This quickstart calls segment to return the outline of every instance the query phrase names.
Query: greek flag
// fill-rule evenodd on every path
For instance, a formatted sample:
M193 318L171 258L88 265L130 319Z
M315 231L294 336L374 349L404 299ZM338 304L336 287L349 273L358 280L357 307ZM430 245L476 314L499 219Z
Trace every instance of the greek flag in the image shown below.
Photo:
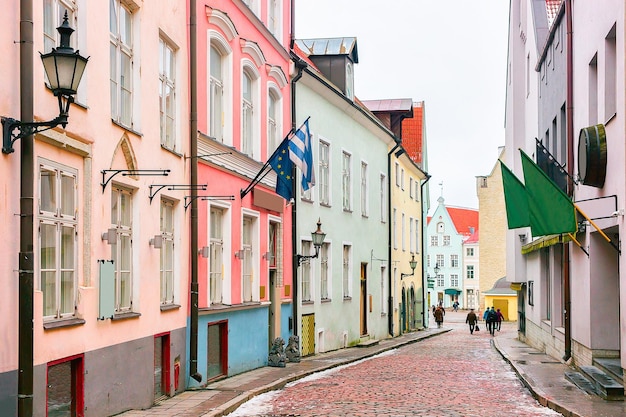
M302 177L301 184L304 191L308 190L315 185L315 177L313 167L313 155L311 145L311 137L309 129L309 119L307 118L300 128L293 135L289 143L289 152L290 160L302 171Z

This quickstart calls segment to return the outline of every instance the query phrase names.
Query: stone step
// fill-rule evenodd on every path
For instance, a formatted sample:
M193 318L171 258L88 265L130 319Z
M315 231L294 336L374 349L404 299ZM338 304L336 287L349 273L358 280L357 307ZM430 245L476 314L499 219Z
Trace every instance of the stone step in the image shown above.
M579 372L573 371L565 372L565 378L574 384L580 389L586 392L591 395L598 395L595 387L593 383L587 379L584 375Z
M624 386L595 366L581 366L580 369L585 375L594 384L599 396L608 400L624 400Z
M594 358L593 365L597 367L606 373L614 379L619 383L623 383L624 379L623 369L621 366L621 361L619 357L614 358Z
M367 339L369 340L364 340L360 342L355 346L359 347L370 347L378 344L379 342L379 340L373 339Z

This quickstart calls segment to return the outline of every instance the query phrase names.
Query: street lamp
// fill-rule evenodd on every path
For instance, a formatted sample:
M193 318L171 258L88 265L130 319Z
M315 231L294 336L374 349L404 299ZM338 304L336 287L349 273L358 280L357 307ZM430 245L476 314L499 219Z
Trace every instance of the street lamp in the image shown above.
M68 15L66 10L62 25L57 28L61 38L59 47L46 54L41 54L41 59L53 93L58 99L59 115L52 120L43 122L23 122L12 118L2 117L1 121L3 128L3 143L2 152L6 154L14 152L13 145L16 140L47 130L60 125L64 128L67 124L70 105L72 103L85 69L88 59L82 56L70 46L70 38L74 30L68 24ZM14 133L17 129L18 133Z
M411 259L409 262L410 268L412 269L412 273L409 274L401 273L401 279L403 279L405 277L413 276L417 265L417 261L415 259L413 253Z
M312 238L312 242L315 248L315 255L302 255L298 254L296 255L297 261L298 266L300 266L302 261L305 259L317 258L319 254L319 250L322 245L326 235L321 229L321 222L318 218L317 226L317 230L311 233Z
M434 268L435 276L437 276L438 275L440 271L440 268L437 262Z

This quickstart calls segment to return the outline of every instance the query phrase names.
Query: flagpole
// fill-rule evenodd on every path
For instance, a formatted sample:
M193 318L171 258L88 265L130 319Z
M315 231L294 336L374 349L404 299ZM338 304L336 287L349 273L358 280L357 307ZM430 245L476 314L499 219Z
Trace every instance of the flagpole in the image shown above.
M242 200L250 191L257 184L267 175L268 170L263 177L259 178L263 172L269 165L271 160L275 157L281 146L285 141L289 139L294 132L293 127L273 152L259 171L255 177L251 182L245 189L240 191L240 196Z

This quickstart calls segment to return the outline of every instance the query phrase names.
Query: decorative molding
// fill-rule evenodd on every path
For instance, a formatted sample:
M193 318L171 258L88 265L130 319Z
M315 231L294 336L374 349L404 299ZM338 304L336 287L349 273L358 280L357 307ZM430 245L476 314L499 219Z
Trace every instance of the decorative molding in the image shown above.
M254 61L258 69L267 62L262 51L259 46L256 42L241 38L240 40L240 44L242 52L250 56Z
M266 64L266 69L268 76L273 78L281 89L287 85L288 81L286 76L284 72L281 67L276 65Z
M227 38L229 42L233 40L237 35L238 37L238 32L233 22L227 14L217 9L214 9L208 6L207 5L206 11L208 22L218 27Z

